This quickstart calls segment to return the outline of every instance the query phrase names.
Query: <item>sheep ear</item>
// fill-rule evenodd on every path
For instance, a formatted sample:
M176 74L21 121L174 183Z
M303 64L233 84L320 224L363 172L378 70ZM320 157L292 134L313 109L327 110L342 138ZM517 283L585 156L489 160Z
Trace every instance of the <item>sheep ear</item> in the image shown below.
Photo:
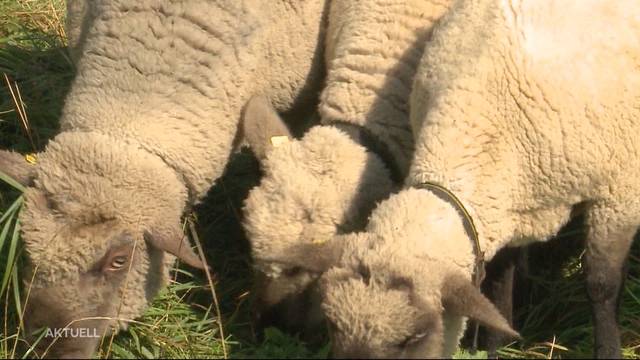
M448 276L444 281L442 291L442 301L445 309L456 315L469 317L478 321L484 325L494 329L514 338L519 339L521 335L514 331L508 322L492 303L468 280L459 274Z
M144 239L150 244L156 248L165 251L174 255L182 261L191 266L202 270L211 271L196 254L190 246L189 242L184 234L180 229L176 228L166 232L160 232L155 229L144 231Z
M252 150L260 160L264 159L267 153L271 148L280 146L282 144L291 141L292 137L289 130L286 125L269 102L267 98L261 95L258 95L251 98L248 102L244 110L243 121L243 130L244 136Z
M0 150L0 172L4 173L24 186L28 186L31 185L35 176L35 167L26 160L24 156L16 152L3 150Z

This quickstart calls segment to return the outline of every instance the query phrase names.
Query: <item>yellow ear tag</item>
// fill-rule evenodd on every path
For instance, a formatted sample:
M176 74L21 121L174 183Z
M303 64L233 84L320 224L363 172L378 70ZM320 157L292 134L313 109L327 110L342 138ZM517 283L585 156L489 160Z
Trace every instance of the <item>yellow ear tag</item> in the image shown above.
M327 240L319 239L314 239L310 242L312 242L312 244L317 245L321 245L327 242Z
M37 158L35 154L32 153L30 154L25 155L25 158L26 162L32 165L35 165L37 161Z
M274 136L270 138L270 139L272 146L277 148L289 142L289 137L287 136Z

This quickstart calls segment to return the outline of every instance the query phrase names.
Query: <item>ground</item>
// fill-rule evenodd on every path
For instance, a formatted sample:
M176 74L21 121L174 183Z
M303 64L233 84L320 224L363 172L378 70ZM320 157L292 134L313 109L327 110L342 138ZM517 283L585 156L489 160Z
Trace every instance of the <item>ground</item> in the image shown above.
M214 294L204 278L191 275L187 269L176 270L176 281L157 298L152 307L125 332L103 341L99 357L128 358L189 357L276 358L322 358L328 355L328 343L306 345L294 335L284 334L272 328L259 335L252 327L249 318L251 263L248 255L249 247L240 225L242 201L249 189L259 182L259 166L247 149L234 156L223 177L217 181L204 202L192 216L209 261L214 267ZM57 120L73 75L73 67L64 46L64 0L0 0L0 148L26 153L40 150L57 131ZM592 330L590 312L582 280L581 245L576 239L580 232L579 227L571 227L549 244L537 245L529 250L529 271L520 273L515 322L524 339L499 350L502 357L570 358L591 356ZM0 310L2 322L0 337L0 358L34 357L22 340L22 329L19 324L21 290L19 276L22 248L16 219L21 203L20 191L11 185L11 180L0 175ZM621 303L620 319L625 357L640 358L640 241L636 241L629 263L629 271ZM470 353L460 352L458 357L470 357ZM487 357L480 352L472 356Z

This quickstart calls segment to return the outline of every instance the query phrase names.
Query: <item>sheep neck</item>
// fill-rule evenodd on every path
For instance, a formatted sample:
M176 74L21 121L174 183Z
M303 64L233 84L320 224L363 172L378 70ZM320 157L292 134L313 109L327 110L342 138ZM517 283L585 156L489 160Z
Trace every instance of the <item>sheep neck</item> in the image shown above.
M383 247L389 251L387 259L396 259L405 264L414 262L409 259L416 258L416 266L424 271L425 265L435 272L431 280L440 281L451 271L468 274L470 278L474 271L476 257L474 253L474 242L465 228L463 219L458 210L451 202L426 189L407 188L380 204L372 216L366 231L373 234L379 234L384 241ZM437 266L426 265L431 262L436 262Z
M390 172L391 180L397 185L401 184L405 176L405 175L398 165L398 159L395 158L388 144L373 133L363 126L344 121L335 120L328 123L327 125L335 127L346 132L354 141L374 154L376 154Z
M415 188L428 190L440 197L444 200L450 202L459 212L462 218L465 229L473 242L474 247L475 263L474 275L473 280L476 287L480 288L481 284L485 277L485 262L484 253L481 247L476 227L472 217L466 209L463 203L458 199L456 195L443 186L430 182L426 182L418 185L414 185Z

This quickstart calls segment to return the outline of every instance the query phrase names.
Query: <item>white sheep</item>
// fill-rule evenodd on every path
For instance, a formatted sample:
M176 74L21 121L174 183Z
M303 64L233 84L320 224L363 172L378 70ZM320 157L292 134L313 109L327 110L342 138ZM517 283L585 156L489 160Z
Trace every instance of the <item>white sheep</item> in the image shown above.
M322 40L325 29L325 0L292 1L232 0L204 1L99 0L88 2L71 0L68 22L72 54L77 64L77 75L66 99L60 124L61 133L49 142L33 167L16 153L0 152L0 169L27 185L25 207L20 219L29 262L25 277L31 294L25 305L27 327L71 328L93 328L99 334L139 316L167 280L174 254L191 266L204 267L183 237L181 218L186 207L195 204L221 174L234 147L242 108L253 93L266 94L279 110L305 105L312 99L322 77ZM99 343L95 338L65 338L57 340L47 356L89 357ZM86 320L71 322L86 317L112 317L123 321Z
M332 259L323 259L321 265L336 264L322 277L323 308L331 324L334 354L340 357L431 357L450 356L458 344L466 319L470 317L513 336L517 335L473 283L479 252L489 261L499 249L549 239L578 211L586 212L587 234L585 260L587 292L593 307L596 357L621 358L620 336L616 320L617 300L623 277L623 265L640 221L640 148L636 134L640 132L640 3L632 0L610 1L599 0L535 1L461 0L444 16L425 49L411 97L411 122L416 134L416 150L406 188L379 205L373 213L365 232L342 236L331 241L343 243ZM474 227L480 244L476 250Z
M264 175L259 186L251 190L244 207L246 233L250 241L255 266L266 282L258 286L259 307L271 306L294 294L301 294L319 274L307 265L305 252L297 252L296 248L313 243L324 242L336 234L362 229L371 210L377 202L387 197L402 181L408 171L413 145L408 116L408 101L414 74L434 22L446 11L449 1L385 0L333 0L330 7L326 44L327 79L319 107L322 125L312 128L300 139L294 139L264 98L256 98L247 106L244 122L244 132L250 145L261 161Z

